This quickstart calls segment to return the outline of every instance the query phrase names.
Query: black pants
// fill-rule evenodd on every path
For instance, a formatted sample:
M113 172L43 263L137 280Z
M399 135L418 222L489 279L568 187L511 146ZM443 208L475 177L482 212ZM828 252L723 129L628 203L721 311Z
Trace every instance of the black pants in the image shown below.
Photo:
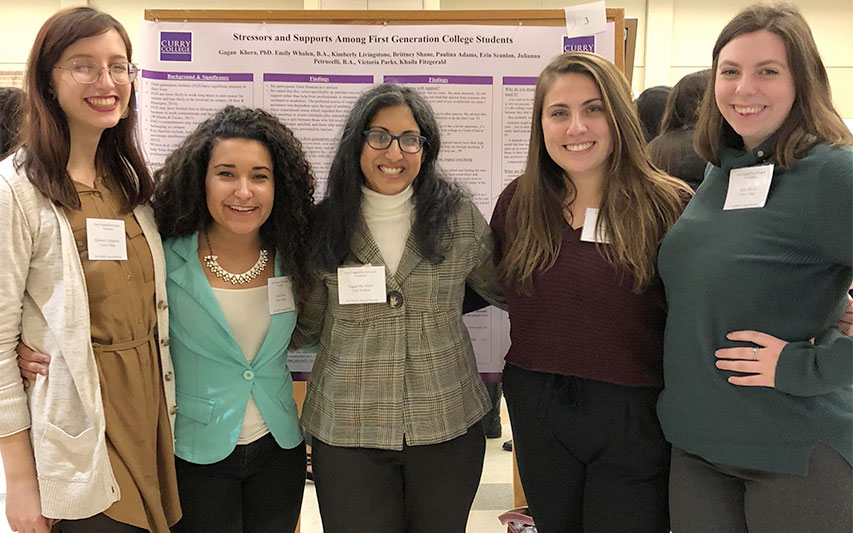
M478 422L465 434L450 441L433 445L407 446L401 451L331 446L313 438L312 458L319 508L325 533L351 533L355 532L390 533L464 533L470 509L477 491L484 461L485 443L482 425Z
M513 430L513 443L522 484L532 516L540 533L631 533L669 532L667 489L668 485L670 447L664 438L655 414L655 406L659 390L655 387L629 387L573 377L529 371L507 364L503 376L503 388Z
M672 514L672 528L674 533L847 533L853 531L853 468L836 450L825 444L817 444L811 453L808 475L783 474L712 463L677 448L673 448L670 490Z
M59 523L59 530L62 533L145 533L147 530L113 520L102 513L89 518L77 520L61 520Z
M280 449L272 434L246 445L238 445L233 453L221 461L206 465L191 463L176 457L176 471L183 518L171 531L182 533L242 533L293 532L297 524L303 498L306 462L304 442L292 449Z

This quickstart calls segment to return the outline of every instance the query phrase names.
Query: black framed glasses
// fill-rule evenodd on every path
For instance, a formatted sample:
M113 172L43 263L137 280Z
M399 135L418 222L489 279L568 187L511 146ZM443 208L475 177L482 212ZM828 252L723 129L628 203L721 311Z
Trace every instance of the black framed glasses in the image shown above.
M131 63L118 63L110 65L106 67L100 67L94 63L84 62L73 62L68 66L56 66L57 69L68 70L75 81L82 84L92 84L97 82L104 70L108 71L110 77L115 84L120 85L126 85L131 83L136 79L138 72L138 67Z
M362 133L365 135L367 144L372 148L378 150L385 150L389 148L394 140L396 140L401 151L407 153L414 154L420 152L426 143L427 139L420 135L412 133L407 133L397 136L383 130L366 130Z

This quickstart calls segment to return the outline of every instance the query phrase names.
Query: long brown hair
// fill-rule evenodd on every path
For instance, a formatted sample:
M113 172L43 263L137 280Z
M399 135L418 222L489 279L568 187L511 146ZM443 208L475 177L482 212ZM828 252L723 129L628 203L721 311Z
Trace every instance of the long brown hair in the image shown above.
M609 262L630 272L634 278L634 291L639 292L653 280L655 273L655 259L661 238L681 213L683 206L679 191L688 196L690 192L686 185L656 169L649 161L641 128L631 97L631 89L625 77L613 64L597 55L581 52L569 52L558 57L541 72L534 94L534 106L528 155L525 171L518 179L518 185L507 214L507 243L503 244L505 252L499 265L500 275L522 292L530 292L533 272L551 268L559 256L565 222L563 210L575 200L576 190L571 177L548 156L543 136L542 115L544 98L556 78L567 73L575 73L589 76L601 92L613 141L613 149L605 176L597 231L602 227L611 244L598 248Z
M853 137L833 105L827 73L808 24L795 6L788 4L755 4L740 11L722 30L712 50L712 77L702 105L694 139L696 151L716 166L720 166L719 153L721 141L730 140L737 142L742 140L722 116L716 104L714 89L718 69L719 53L728 43L738 36L764 30L777 35L784 42L787 62L793 77L795 89L795 98L789 114L778 130L775 152L776 161L785 168L790 168L797 159L803 157L817 140L821 140L834 145L853 145Z
M108 14L87 7L62 10L50 17L40 29L30 52L25 80L25 120L20 133L25 156L19 163L32 183L50 200L66 208L79 209L80 201L66 168L70 154L70 135L66 116L53 95L52 72L65 49L78 40L116 30L126 46L128 62L131 60L131 44L126 32L120 23ZM135 92L132 84L130 88L129 114L115 126L104 131L100 139L95 162L98 175L111 176L121 187L125 196L127 209L148 201L153 191L153 183L136 142Z

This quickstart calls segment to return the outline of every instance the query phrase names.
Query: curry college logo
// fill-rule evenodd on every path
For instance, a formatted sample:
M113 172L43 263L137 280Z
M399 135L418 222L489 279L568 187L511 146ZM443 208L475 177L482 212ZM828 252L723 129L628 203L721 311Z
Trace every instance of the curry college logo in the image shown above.
M563 35L563 52L569 52L578 51L595 53L595 36L584 36L571 38Z
M160 31L160 61L177 61L192 62L192 32L172 32Z

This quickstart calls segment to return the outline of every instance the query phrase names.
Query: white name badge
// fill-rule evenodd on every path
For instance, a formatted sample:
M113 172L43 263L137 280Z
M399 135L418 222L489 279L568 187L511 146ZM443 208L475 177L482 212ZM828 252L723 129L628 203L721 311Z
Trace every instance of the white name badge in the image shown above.
M580 240L586 242L609 243L609 241L606 235L604 224L596 233L596 227L599 209L595 208L587 208L585 214L584 222L581 235Z
M367 265L360 267L341 267L337 268L339 304L344 305L348 304L381 303L386 302L385 266L371 266Z
M88 260L127 260L127 244L125 230L125 224L123 220L88 218L86 222L87 228Z
M759 166L734 169L730 170L728 188L723 210L732 210L754 208L764 208L772 180L774 165L768 164Z
M270 315L294 311L295 309L295 303L292 288L292 282L289 276L281 276L268 279L268 303Z

